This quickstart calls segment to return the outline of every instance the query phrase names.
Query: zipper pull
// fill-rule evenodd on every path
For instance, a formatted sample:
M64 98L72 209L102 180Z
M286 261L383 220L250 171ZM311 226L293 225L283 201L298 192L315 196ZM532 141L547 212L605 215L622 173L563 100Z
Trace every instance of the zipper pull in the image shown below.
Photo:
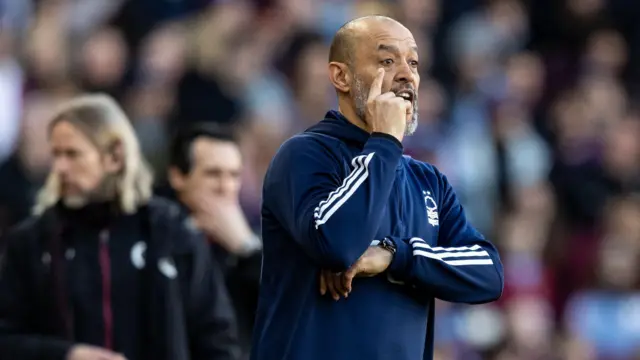
M109 231L106 229L105 229L100 232L99 237L101 244L107 244L109 240Z

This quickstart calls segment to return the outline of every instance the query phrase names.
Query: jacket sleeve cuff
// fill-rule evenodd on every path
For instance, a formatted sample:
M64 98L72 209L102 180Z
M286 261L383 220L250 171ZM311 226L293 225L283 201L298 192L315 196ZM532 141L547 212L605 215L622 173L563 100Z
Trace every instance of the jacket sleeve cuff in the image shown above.
M412 255L412 247L405 241L401 239L397 238L392 238L388 238L393 241L396 246L396 252L392 261L389 267L389 276L393 279L399 281L404 280L408 278L411 265Z
M387 164L394 167L401 161L403 152L402 144L397 139L390 135L377 133L374 133L367 141L363 150L364 153L374 153Z
M397 148L403 149L403 146L401 142L395 137L389 134L385 133L377 132L373 132L370 137L373 138L385 138L396 144Z

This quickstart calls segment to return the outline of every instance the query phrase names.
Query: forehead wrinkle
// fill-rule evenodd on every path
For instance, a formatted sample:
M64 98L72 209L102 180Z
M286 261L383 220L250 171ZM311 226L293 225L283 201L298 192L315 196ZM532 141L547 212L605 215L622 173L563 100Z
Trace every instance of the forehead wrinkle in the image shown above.
M408 43L411 52L418 53L417 44L414 37L408 29L396 21L389 18L367 17L349 23L343 30L348 32L350 42L353 46L352 56L355 61L379 52L378 46L383 42L387 43L392 42L399 44L404 44Z
M413 50L418 50L418 46L413 37L408 37L403 39L399 39L389 36L379 36L375 39L378 47L383 45L390 46L398 46L395 44L406 44Z
M402 42L411 41L411 38L409 38L399 41L388 41L380 40L378 41L374 51L377 53L386 52L396 53L400 54L404 52L401 46L396 45L398 42L402 44ZM419 50L416 44L415 43L409 44L408 48L408 52L418 55L419 54Z

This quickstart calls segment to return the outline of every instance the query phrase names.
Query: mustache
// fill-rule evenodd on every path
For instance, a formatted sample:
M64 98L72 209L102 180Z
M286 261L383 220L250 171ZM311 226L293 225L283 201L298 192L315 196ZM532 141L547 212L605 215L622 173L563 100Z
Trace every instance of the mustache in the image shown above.
M397 96L401 96L411 102L414 106L414 108L417 103L418 97L417 92L412 84L402 84L402 85L394 87L391 88L391 92L392 92ZM410 97L407 99L407 95Z
M407 85L395 87L392 87L390 91L396 93L396 94L402 91L409 91L413 93L415 97L416 95L417 97L417 92L414 86L409 84L407 84Z

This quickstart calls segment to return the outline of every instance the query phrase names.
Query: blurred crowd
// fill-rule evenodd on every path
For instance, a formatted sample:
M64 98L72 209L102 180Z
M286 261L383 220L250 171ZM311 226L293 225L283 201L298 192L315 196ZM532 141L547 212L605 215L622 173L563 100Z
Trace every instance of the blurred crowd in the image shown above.
M413 31L420 48L422 69L418 132L404 142L407 154L435 164L450 178L472 222L500 248L506 275L505 293L499 303L472 307L440 303L437 310L437 359L640 359L640 21L640 2L629 0L155 0L0 0L0 229L4 230L29 215L35 194L50 166L46 124L57 104L83 92L104 92L116 98L128 113L159 184L166 181L169 142L174 132L192 122L215 122L233 126L240 133L244 163L241 198L244 212L259 234L261 180L272 157L282 141L321 119L327 110L337 105L327 77L328 45L335 31L345 22L360 15L387 14L399 20Z

